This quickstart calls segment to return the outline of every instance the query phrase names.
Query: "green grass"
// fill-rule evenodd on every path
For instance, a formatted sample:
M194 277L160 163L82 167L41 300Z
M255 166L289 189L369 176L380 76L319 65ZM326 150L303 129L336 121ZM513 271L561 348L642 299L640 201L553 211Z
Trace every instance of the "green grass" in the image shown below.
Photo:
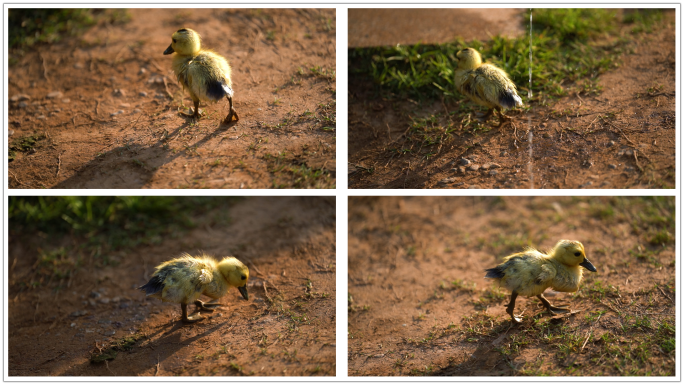
M391 47L357 48L349 50L350 73L370 77L387 96L409 97L420 99L461 98L453 89L453 77L456 53L466 47L473 47L480 51L485 61L489 61L506 70L522 92L523 99L527 97L530 66L532 73L533 100L538 101L563 96L569 93L600 93L596 81L599 75L619 65L621 55L629 49L631 38L618 35L622 24L632 24L636 26L656 25L655 21L663 16L660 12L635 12L621 21L614 10L594 9L533 9L532 63L529 59L530 43L528 34L512 39L495 35L489 42L459 40L444 44L399 45ZM529 24L529 10L520 21Z

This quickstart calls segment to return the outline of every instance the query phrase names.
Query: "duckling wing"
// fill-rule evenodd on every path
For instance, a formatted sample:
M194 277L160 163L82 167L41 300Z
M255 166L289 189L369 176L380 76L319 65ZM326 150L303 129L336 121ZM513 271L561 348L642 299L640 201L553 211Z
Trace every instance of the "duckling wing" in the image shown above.
M557 273L556 269L553 266L546 264L541 265L541 273L539 273L535 280L535 283L540 284L549 284L555 277Z

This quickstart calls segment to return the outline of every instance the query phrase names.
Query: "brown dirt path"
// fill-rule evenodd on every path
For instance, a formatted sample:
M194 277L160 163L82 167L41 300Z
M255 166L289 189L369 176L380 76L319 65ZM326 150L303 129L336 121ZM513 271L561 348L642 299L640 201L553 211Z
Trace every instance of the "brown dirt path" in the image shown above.
M28 152L17 152L15 160L9 163L9 188L332 188L335 183L335 118L336 114L335 45L335 9L130 9L131 22L123 24L99 23L82 36L13 55L9 72L9 97L27 95L31 99L11 101L9 112L10 144L27 136L39 137L38 143ZM234 101L241 120L228 126L220 124L227 112L226 102L201 107L207 115L196 125L176 112L182 103L185 108L192 105L190 98L178 85L171 70L171 58L162 54L170 42L170 34L182 27L190 27L202 34L204 46L224 55L233 67Z
M87 255L82 255L83 265L69 281L39 280L35 273L36 256L41 249L48 251L65 245L75 249L88 240L68 236L59 244L49 243L39 234L10 233L8 261L13 262L9 275L8 332L9 356L9 376L131 376L216 375L292 376L335 375L336 337L335 295L336 291L335 199L324 197L256 197L239 200L226 212L212 212L197 218L197 228L174 238L164 239L160 245L138 247L129 252L119 252L108 256L118 264L98 268ZM188 326L180 322L180 305L146 297L137 287L145 283L156 265L184 251L192 253L202 251L217 256L235 255L250 267L249 302L242 299L238 291L233 289L219 301L225 305L207 319ZM129 350L119 351L115 359L106 363L92 364L89 359L128 337L140 338Z

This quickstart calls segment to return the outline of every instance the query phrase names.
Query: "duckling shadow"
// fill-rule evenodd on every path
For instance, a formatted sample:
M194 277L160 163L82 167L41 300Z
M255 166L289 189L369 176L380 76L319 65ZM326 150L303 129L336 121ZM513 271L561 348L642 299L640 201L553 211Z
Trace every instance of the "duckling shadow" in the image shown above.
M57 189L108 188L113 189L118 188L135 189L144 187L154 176L157 170L183 155L184 151L170 151L167 145L181 136L182 132L195 129L186 121L168 134L151 145L147 145L135 143L126 143L110 150L99 153L96 157L80 167L75 174L51 187ZM236 122L229 124L221 124L209 134L200 140L196 145L202 145L233 127Z

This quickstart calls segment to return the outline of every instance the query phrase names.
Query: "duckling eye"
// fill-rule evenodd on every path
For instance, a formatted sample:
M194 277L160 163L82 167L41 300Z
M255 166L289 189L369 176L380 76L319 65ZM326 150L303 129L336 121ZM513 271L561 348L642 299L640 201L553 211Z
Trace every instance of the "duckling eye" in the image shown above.
M172 39L172 42L175 43L177 42L176 39Z
M576 252L573 254L577 257L581 256L581 252Z
M241 279L244 280L246 280L246 276L245 275L241 275Z

